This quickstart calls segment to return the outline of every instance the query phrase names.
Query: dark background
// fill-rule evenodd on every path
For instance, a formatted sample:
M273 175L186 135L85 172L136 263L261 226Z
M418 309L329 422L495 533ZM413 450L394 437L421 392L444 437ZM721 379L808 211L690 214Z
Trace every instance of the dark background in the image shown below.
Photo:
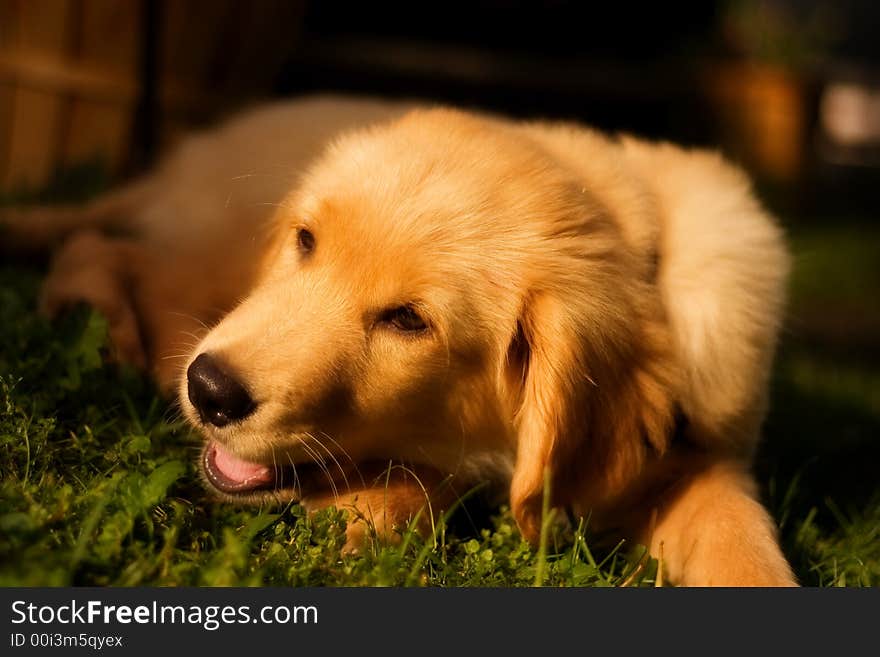
M880 7L870 0L733 0L667 3L492 0L435 2L353 2L333 0L0 0L0 187L37 189L58 172L88 161L102 161L114 179L138 172L184 133L265 98L328 91L417 98L495 110L513 115L577 119L611 131L627 131L691 145L718 147L748 168L778 211L791 211L801 222L821 214L870 212L880 168Z
M438 99L461 105L489 108L520 116L547 116L577 119L611 131L626 131L692 145L717 146L749 167L775 193L774 202L805 217L847 204L859 211L871 204L880 162L880 138L875 132L872 143L837 145L829 135L820 109L829 87L841 83L862 82L879 91L880 9L874 2L840 2L766 1L662 3L549 1L545 2L352 3L333 0L305 4L300 42L278 77L276 91L283 94L330 89ZM880 110L875 105L873 122L880 120ZM776 149L761 144L778 141Z

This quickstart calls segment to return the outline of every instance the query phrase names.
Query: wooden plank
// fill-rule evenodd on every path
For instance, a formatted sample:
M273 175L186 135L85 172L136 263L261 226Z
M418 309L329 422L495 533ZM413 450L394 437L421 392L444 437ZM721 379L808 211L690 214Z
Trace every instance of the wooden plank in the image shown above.
M14 96L15 90L13 86L0 81L0 183L3 179L4 173L7 169L7 165L10 156L11 140L12 139Z
M18 21L19 9L17 0L0 0L0 52L12 48L18 37Z
M184 118L203 120L210 117L222 108L223 95L215 73L218 58L226 57L233 45L223 40L229 24L235 24L234 15L240 3L236 0L217 0L211 3L200 0L179 0L166 4L162 28L163 33L160 69L160 97L167 119ZM191 29L194 24L199 26L198 30Z
M59 123L64 106L63 99L55 94L29 89L20 84L16 84L11 104L12 129L9 135L4 169L0 174L0 180L4 187L21 186L37 186L45 183L55 168L62 145L58 143ZM71 15L71 0L4 0L3 17L9 21L10 29L4 33L4 49L27 49L40 52L51 58L62 58L69 47L69 22Z
M77 65L87 70L98 71L109 78L129 81L133 90L136 86L140 40L140 4L136 2L119 2L115 0L83 0L78 40L74 47ZM111 172L117 172L125 160L129 149L134 106L133 97L117 102L92 98L85 94L77 94L72 101L64 128L66 136L63 160L66 166L97 159L108 165Z
M170 3L166 3L163 30L162 78L180 84L195 83L205 87L214 82L210 77L214 60L218 51L229 49L229 44L222 42L221 38L224 28L233 16L239 0L217 0L213 2L205 2L201 0L180 0ZM192 25L198 25L200 29L194 30Z
M226 72L226 87L228 91L249 96L265 95L269 92L281 68L300 41L305 10L303 2L291 0L264 0L260 3L253 3L242 5L247 10L240 28L240 45Z
M9 159L13 127L13 107L15 88L13 80L4 80L0 75L0 185L3 182ZM17 5L10 0L0 0L0 54L12 47L12 42L17 36L16 22L17 18Z
M43 184L50 178L55 166L54 154L56 150L57 121L61 106L61 101L56 95L24 88L15 90L12 102L12 122L14 127L9 145L7 166L3 178L3 186L7 188L36 187Z
M17 45L45 52L60 57L65 56L69 43L69 20L73 17L72 0L2 0L4 4L10 4L10 12L15 14L16 32L13 40Z
M120 103L133 102L137 96L137 80L112 76L106 71L87 68L73 60L61 60L38 51L18 50L4 51L0 50L0 82L46 92L51 92L64 96L80 95L100 101Z
M131 106L97 102L85 99L77 99L71 107L66 130L66 142L63 157L63 163L68 166L89 162L97 162L106 167L111 174L118 172L124 163L129 149L132 120Z

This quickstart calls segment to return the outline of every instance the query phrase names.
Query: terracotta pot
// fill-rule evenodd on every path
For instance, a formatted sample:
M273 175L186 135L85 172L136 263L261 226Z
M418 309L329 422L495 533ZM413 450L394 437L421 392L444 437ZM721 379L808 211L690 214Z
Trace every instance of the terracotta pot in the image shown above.
M707 88L721 124L726 150L763 174L779 181L789 181L799 176L804 160L807 116L806 97L806 86L798 76L780 68L758 64L722 64L707 70L704 74Z

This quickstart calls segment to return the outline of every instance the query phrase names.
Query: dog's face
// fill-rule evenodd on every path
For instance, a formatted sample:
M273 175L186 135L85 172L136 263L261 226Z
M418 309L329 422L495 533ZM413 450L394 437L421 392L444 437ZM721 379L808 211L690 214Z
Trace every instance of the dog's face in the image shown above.
M607 290L616 265L609 257L609 225L594 200L575 182L560 174L539 148L524 143L509 126L447 111L417 112L387 127L345 137L331 148L279 210L259 281L247 298L207 335L195 352L180 394L185 413L209 439L201 462L209 483L228 496L258 500L267 495L297 496L297 484L291 476L278 477L290 467L324 460L333 468L366 461L396 459L421 463L448 473L464 472L488 453L496 468L512 470L520 433L534 432L543 445L560 426L581 417L583 410L570 407L591 379L582 362L593 325L606 324L622 340L625 325L597 317L625 290ZM582 286L591 250L578 251L579 240L591 232L599 262L591 288ZM526 455L540 474L548 454ZM564 308L553 300L561 291L573 296ZM578 382L553 381L570 368ZM604 354L610 349L603 338L591 346ZM549 333L542 337L539 323L547 323Z
M509 465L515 445L510 440L512 415L499 394L499 368L516 327L522 264L503 252L516 243L519 221L500 198L512 168L487 157L498 144L470 142L460 132L479 131L479 126L457 126L444 131L434 116L432 125L410 120L376 133L347 137L334 147L279 209L259 282L245 300L207 335L193 355L202 355L183 384L181 398L186 413L210 441L203 461L209 480L228 494L256 498L256 489L277 489L265 470L249 469L236 460L278 467L276 471L320 459L347 467L353 462L391 458L426 463L448 473L466 468L471 454L490 450ZM221 388L226 385L247 394L248 402ZM235 485L235 478L251 477L250 485ZM464 152L450 156L450 141ZM282 483L294 495L291 476Z

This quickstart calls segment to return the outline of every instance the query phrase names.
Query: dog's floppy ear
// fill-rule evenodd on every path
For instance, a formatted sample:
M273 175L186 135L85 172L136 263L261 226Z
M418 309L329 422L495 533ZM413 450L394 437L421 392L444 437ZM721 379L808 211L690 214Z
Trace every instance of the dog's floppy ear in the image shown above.
M637 476L652 453L664 453L673 423L673 374L665 324L655 308L640 307L654 290L639 284L630 289L615 289L602 299L587 290L544 291L529 296L522 312L517 333L508 352L508 388L515 396L515 424L518 437L517 455L511 486L511 508L525 538L534 542L540 536L545 470L549 470L553 505L589 509L596 500L612 498Z

